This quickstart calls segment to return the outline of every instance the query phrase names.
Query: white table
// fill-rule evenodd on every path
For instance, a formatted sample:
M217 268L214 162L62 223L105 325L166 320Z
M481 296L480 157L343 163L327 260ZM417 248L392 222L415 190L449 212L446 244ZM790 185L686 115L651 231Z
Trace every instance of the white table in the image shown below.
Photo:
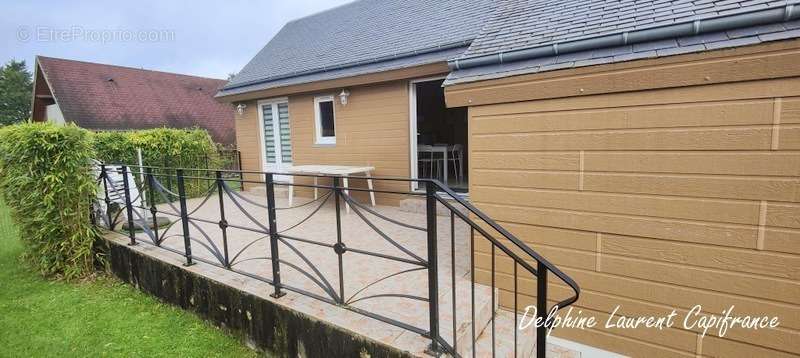
M373 191L373 181L370 173L376 169L370 166L364 166L360 167L356 166L319 165L318 165L301 165L288 167L282 171L292 174L322 175L329 176L345 176L342 180L342 184L345 194L349 195L349 182L347 176L351 176L355 174L363 174L368 186L371 203L373 207L376 205L375 198L375 194ZM293 198L294 186L289 185L289 206L292 206ZM314 187L314 199L318 199L318 188ZM346 212L350 212L350 205L345 202ZM314 176L314 185L318 186L318 177Z
M447 145L418 145L418 152L429 153L441 153L443 158L443 167L444 171L443 178L443 182L446 186L448 182L448 153L451 146Z

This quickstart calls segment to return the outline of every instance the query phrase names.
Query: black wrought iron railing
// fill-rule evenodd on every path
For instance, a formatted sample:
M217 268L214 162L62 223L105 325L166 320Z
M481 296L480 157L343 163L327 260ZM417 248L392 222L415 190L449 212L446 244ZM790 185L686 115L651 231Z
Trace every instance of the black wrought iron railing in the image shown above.
M144 242L184 256L186 266L199 262L223 268L269 284L273 287L272 297L279 298L289 291L315 298L422 335L431 341L429 351L435 355L445 353L454 356L487 356L477 353L476 342L483 337L491 342L491 355L495 356L501 343L496 341L497 276L503 274L511 277L513 284L501 288L512 295L511 302L503 302L513 316L513 356L522 356L526 347L518 347L520 314L519 298L535 296L536 316L544 324L536 325L536 357L545 357L548 325L547 315L554 307L563 308L577 301L580 291L576 282L550 262L445 185L435 180L380 177L371 177L377 189L344 186L344 180L357 181L365 177L216 170L211 176L208 169L191 169L113 165L97 165L97 183L102 188L93 210L95 223L127 235L132 246ZM397 269L368 282L352 284L352 271L344 270L347 255L362 255ZM404 319L360 304L375 299L409 300L427 309L427 320ZM424 200L424 210L416 214L399 214L395 209L387 210L364 203L357 199L359 193ZM291 187L322 190L322 194L298 205L286 205L287 201L276 199L276 189ZM388 281L414 274L428 286L422 291L372 291ZM480 285L489 286L491 316L482 328L476 316L476 287ZM456 249L467 247L469 297L459 297L457 259L465 259ZM572 294L552 305L548 305L550 275L554 275ZM488 262L477 263L475 246L481 240L490 245ZM206 188L192 199L186 192L186 180L206 183ZM520 287L520 271L535 278L535 295L531 287ZM263 188L264 197L245 194L238 189L245 187ZM497 268L499 258L511 260L512 268L501 274ZM323 267L316 259L322 255L335 255L335 263ZM416 181L425 192L395 189L410 186ZM379 251L366 240L379 241L389 249ZM463 322L468 322L470 332L460 337L458 332ZM477 271L488 273L489 279L476 279ZM300 214L285 216L279 213L303 210ZM287 270L295 272L290 279L280 274ZM375 239L365 239L364 230L369 231ZM450 325L448 334L444 334L442 324ZM458 308L469 305L469 314ZM309 179L329 184L310 184ZM165 184L175 182L175 191ZM361 231L352 231L357 222ZM343 214L343 206L353 213ZM441 304L442 299L449 300L449 305ZM449 246L441 252L441 244Z

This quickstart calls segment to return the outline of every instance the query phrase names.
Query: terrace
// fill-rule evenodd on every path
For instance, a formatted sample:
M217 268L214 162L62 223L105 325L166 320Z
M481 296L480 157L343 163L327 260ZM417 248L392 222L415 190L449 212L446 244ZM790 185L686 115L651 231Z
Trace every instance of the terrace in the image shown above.
M515 238L438 182L424 181L426 192L404 192L351 188L344 190L340 184L342 177L315 177L320 185L302 184L305 175L296 175L292 184L275 181L271 173L213 172L201 170L104 166L98 170L104 190L100 193L95 217L98 223L122 234L108 234L108 240L135 245L131 249L207 277L413 356L448 355L452 356L543 357L575 357L578 353L546 342L546 336L532 328L516 330L526 303L537 305L542 313L547 311L547 300L526 301L531 293L554 302L555 298L547 296L547 277L556 277L575 289L575 295L559 303L561 308L577 300L577 284L523 244L515 245ZM357 199L368 192L402 199L400 206L384 205L371 206ZM291 207L285 195L289 186L319 190L320 196L296 199ZM501 299L497 281L505 274L514 276L512 296ZM479 263L472 248L477 245L490 245L492 255L489 265ZM160 218L169 218L170 224L151 225ZM264 180L244 180L256 173ZM377 181L406 180L393 178L373 178ZM122 204L119 211L113 209L114 203ZM245 185L250 191L235 190Z

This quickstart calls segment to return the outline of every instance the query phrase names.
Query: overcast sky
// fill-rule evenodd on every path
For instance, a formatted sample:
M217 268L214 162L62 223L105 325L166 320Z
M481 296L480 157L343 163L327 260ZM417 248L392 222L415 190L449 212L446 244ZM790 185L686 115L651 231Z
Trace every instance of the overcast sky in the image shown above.
M26 60L31 70L36 55L64 58L211 77L225 79L229 73L238 72L269 40L288 21L346 3L352 0L306 0L270 1L220 0L170 1L166 0L108 1L92 0L88 1L0 0L0 62L4 63L13 58Z

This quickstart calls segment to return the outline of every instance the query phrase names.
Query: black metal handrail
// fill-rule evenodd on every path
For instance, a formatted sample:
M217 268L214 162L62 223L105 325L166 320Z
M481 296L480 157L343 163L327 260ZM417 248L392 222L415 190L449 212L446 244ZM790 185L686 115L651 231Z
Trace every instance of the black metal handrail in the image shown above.
M486 238L492 242L492 248L497 247L514 260L514 310L516 323L517 301L517 283L518 277L517 264L522 266L537 278L537 315L544 323L553 306L557 309L564 308L574 303L579 299L580 287L574 280L515 236L502 227L447 186L434 179L428 179L439 191L443 192L495 230L521 250L537 263L537 268L530 267L525 260L499 242L477 225L474 221L469 219L435 192L434 195L438 201L450 209L452 213L461 217L473 230L477 230ZM547 302L548 283L547 276L548 271L553 273L573 291L573 295L557 303L549 308ZM547 332L549 323L537 325L537 357L541 358L545 357ZM494 253L492 253L492 266L494 266ZM494 287L494 271L492 277L492 284Z
M465 200L450 188L436 180L430 180L436 184L439 189L468 210L500 233L507 239L533 259L542 264L546 269L554 274L565 283L573 290L574 295L557 303L555 306L563 308L575 303L579 299L580 290L579 286L576 282L548 260L543 257L515 236L502 227L484 213ZM512 252L505 252L516 260L524 261L517 256ZM448 204L443 203L453 209Z
M545 357L547 332L551 323L546 318L552 308L563 308L579 300L580 289L575 281L484 213L437 180L390 177L369 177L378 182L401 182L425 184L425 192L378 189L348 188L341 186L342 179L365 179L364 177L159 167L149 166L99 165L97 178L103 189L93 214L95 221L114 231L124 210L130 246L145 242L181 255L186 259L185 265L192 265L197 261L223 268L273 285L272 297L281 298L286 290L309 296L420 334L431 339L430 352L435 355L443 353L459 356L470 347L472 356L476 356L476 310L475 248L476 232L491 244L491 318L486 327L491 323L492 357L495 353L495 332L496 250L500 251L513 261L513 312L515 327L518 323L519 267L536 277L536 297L537 319L546 324L536 325L536 357ZM456 218L469 226L472 342L464 348L458 344L457 328L456 259ZM438 209L440 205L448 211L450 222L450 252L453 338L451 343L441 335L440 318L439 256ZM350 191L425 197L425 227L418 226L389 217L350 196ZM366 285L345 298L343 255L348 252L409 265L409 268L390 274ZM428 311L428 327L422 327L355 306L360 301L389 297L427 303ZM341 205L346 205L362 221L383 240L397 250L396 255L358 247L348 247L343 239ZM336 222L335 243L286 233L307 223L332 199L335 210ZM427 296L391 292L372 294L364 293L378 283L421 270L427 270ZM338 286L322 272L294 243L301 243L332 249L338 257ZM288 207L278 207L275 195L275 186L291 186L329 190L326 194L302 204ZM385 232L371 218L405 229L426 233L426 255L417 254ZM548 308L548 271L573 290L573 295ZM308 208L312 211L299 221L282 230L278 230L277 211ZM282 265L298 272L322 292L317 293L283 280L280 273ZM262 235L247 243L236 252L231 252L229 229L243 230ZM266 202L259 203L240 194L229 182L239 187L250 184L265 185ZM240 263L256 260L270 261L272 276L266 277L238 268ZM219 220L198 217L195 213L216 195ZM276 181L277 175L284 176L330 179L332 185L302 184L295 181ZM250 223L230 223L226 215L231 205L238 209ZM269 248L265 256L246 257L258 243L268 240ZM221 233L221 243L215 241L200 224L217 225ZM161 244L175 237L183 237L183 250ZM194 244L212 255L211 259L194 255L192 250ZM164 227L158 226L158 214L177 219ZM267 211L267 224L258 218L259 214L251 212L246 206ZM287 250L300 260L293 262L281 257L280 251ZM187 201L191 196L201 199L199 205L190 211ZM517 356L517 327L514 328L514 355ZM181 233L168 234L179 221ZM187 190L187 180L192 180L192 187ZM508 246L499 240L508 240L512 245Z

